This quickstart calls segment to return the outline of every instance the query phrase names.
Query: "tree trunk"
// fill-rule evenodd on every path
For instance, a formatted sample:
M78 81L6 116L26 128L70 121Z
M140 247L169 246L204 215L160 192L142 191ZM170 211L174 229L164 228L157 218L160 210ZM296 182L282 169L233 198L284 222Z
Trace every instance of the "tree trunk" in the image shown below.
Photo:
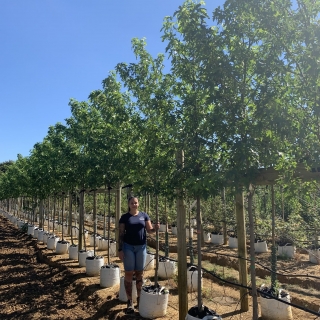
M250 266L251 282L252 290L253 312L253 320L258 320L258 300L256 282L255 261L255 252L254 245L255 241L254 226L254 222L252 210L252 203L254 191L253 187L250 183L248 195L248 213L249 217L250 237Z

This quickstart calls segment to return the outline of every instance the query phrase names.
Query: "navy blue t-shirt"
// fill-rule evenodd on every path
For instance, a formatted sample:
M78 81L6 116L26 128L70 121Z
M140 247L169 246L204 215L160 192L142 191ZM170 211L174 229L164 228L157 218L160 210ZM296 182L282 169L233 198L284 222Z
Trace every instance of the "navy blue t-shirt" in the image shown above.
M146 221L147 221L151 220L147 213L138 211L138 215L134 216L133 216L128 212L122 215L119 221L119 223L121 223L125 224L125 228L124 241L125 242L131 245L141 245L146 244L146 228L145 230Z

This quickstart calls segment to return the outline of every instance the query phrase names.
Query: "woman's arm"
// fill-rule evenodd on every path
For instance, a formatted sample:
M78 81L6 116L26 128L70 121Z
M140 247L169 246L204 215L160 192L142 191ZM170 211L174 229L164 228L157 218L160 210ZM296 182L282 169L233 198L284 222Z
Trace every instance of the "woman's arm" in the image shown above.
M119 243L118 250L118 257L121 259L119 260L123 260L124 256L122 249L123 245L123 240L125 232L125 224L121 223L119 225L119 238L118 245Z
M155 223L154 222L154 226L153 228L150 220L149 220L147 221L146 222L146 229L148 233L153 233L160 228L160 226L159 222Z
M119 239L118 241L119 245L118 250L121 251L122 251L124 237L125 231L125 225L124 223L120 223L119 226Z

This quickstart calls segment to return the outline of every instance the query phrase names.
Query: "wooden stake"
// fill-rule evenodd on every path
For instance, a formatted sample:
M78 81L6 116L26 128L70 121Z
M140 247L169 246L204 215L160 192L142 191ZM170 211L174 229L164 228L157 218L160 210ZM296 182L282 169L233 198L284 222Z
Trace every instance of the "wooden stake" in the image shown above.
M245 222L244 200L242 191L237 191L236 196L235 203L237 227L238 243L239 267L239 283L245 286L249 285L248 284L247 263L246 239ZM240 288L241 311L245 312L249 310L248 291L246 288Z
M178 300L179 308L179 320L185 320L186 316L188 312L187 277L187 262L186 239L186 212L184 203L183 198L183 190L177 190L177 233L178 239L177 243L178 253L178 292L179 302ZM177 164L178 166L178 170L183 167L184 161L184 155L183 151L178 151L176 157Z
M121 185L120 181L117 185L116 192L116 202L115 227L115 239L119 239L119 221L121 214ZM117 241L116 245L117 251L117 253L119 248L119 244Z

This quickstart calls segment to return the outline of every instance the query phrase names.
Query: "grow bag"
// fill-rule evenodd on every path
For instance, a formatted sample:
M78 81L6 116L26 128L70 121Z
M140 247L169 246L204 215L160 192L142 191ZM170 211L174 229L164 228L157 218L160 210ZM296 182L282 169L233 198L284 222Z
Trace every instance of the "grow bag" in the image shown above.
M186 228L186 237L189 238L193 238L194 230L193 228L190 228L190 232L189 233L189 228Z
M289 258L293 258L296 251L296 247L292 245L286 245L284 246L278 246L278 255L281 255Z
M93 256L94 253L93 250L87 250L89 251L84 250L80 250L78 254L79 266L81 267L85 267L86 265L86 258L90 256Z
M20 230L24 224L24 221L23 220L19 220L17 223L17 226Z
M146 258L145 267L144 265L144 270L152 270L154 269L154 265L155 255L151 253L147 253Z
M139 312L142 317L150 319L154 319L160 317L166 316L168 302L169 292L165 287L145 286L141 289L141 294L139 306Z
M220 245L224 243L224 238L222 234L216 234L212 233L211 236L211 243Z
M198 269L194 266L192 266L188 268L187 273L187 282L188 292L193 292L198 290ZM201 272L201 287L202 285L202 270Z
M90 256L86 258L86 274L89 276L98 276L100 273L101 268L104 264L104 257L102 256Z
M127 302L127 297L124 285L124 277L121 277L120 280L120 281L119 300L123 302ZM132 282L132 300L134 303L137 299L136 281L134 279ZM140 298L140 302L141 304L141 300Z
M211 234L209 233L205 232L203 233L204 241L211 241Z
M57 242L61 239L57 236L49 236L47 240L47 249L51 250L55 250L56 248L56 246Z
M28 229L27 233L28 235L32 235L33 237L34 233L34 225L28 225Z
M64 235L69 235L68 232L68 226L69 225L65 224L63 226L63 231Z
M190 308L187 315L185 319L188 320L195 320L199 319L208 320L222 320L221 316L217 315L215 311L212 310L205 306L202 306L202 311L199 312L198 307L199 306L195 306L195 307Z
M117 245L116 241L112 240L110 242L109 249L109 253L110 257L115 257L117 256L116 243Z
M171 229L171 231L173 235L177 235L177 227L176 226L172 226Z
M118 265L114 264L108 264L110 265L105 265L101 267L100 274L100 287L105 288L113 287L114 286L120 283L120 269Z
M72 244L69 248L69 259L74 260L78 260L78 245L73 244L73 246Z
M69 242L68 241L60 240L62 241L58 241L56 245L56 253L59 254L64 254L68 253Z
M47 249L51 250L55 250L56 248L57 242L61 239L57 236L50 236L49 238L48 236L47 245Z
M108 249L108 246L109 240L103 237L99 237L101 238L98 241L98 249L99 251L103 251Z
M50 235L50 233L48 232L44 232L43 235L43 243L46 244L47 244L47 241Z
M43 238L44 230L41 228L38 229L38 234L37 239L38 241L43 242Z
M229 244L229 247L232 248L237 249L238 247L238 239L235 237L229 237L229 242L228 240Z
M34 229L33 238L38 239L38 234L39 228L38 227L34 227Z
M266 241L256 240L258 241L254 243L254 248L256 253L261 253L268 252L267 242Z
M91 246L93 247L94 245L94 243L96 248L98 245L99 240L101 237L97 235L91 235L90 238L90 246ZM95 243L94 242L95 239Z
M271 298L267 296L264 296L262 292L260 292L260 299L261 315L262 315L261 319L266 320L291 320L293 319L291 307L290 305L283 303L278 300ZM291 299L289 294L284 291L285 290L280 289L279 292L278 297L283 300L287 302L291 302ZM269 293L272 293L270 292L269 292L267 287L262 287L261 290L265 290Z
M319 251L320 249L311 249L313 250L308 250L309 254L309 261L312 263L316 264L320 264L320 251Z
M164 279L168 279L173 277L175 275L176 271L176 263L167 259L163 258L162 257L159 261L158 276Z
M74 237L78 237L79 231L78 227L75 226L74 225L71 229L72 236Z

